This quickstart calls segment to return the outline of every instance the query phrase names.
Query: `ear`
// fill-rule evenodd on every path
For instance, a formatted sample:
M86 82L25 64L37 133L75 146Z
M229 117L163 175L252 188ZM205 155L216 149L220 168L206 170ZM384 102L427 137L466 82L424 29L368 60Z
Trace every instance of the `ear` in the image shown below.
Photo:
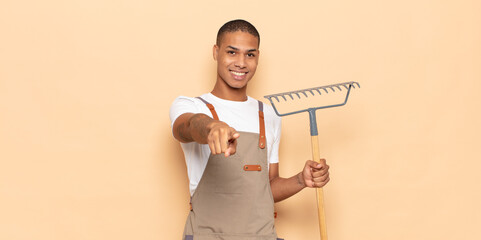
M217 60L219 51L219 47L215 44L213 47L213 57L216 62Z

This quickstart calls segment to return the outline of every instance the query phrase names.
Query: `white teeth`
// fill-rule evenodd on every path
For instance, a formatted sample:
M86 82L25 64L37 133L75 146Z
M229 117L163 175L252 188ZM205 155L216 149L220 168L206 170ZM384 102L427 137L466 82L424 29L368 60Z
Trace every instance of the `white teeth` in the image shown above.
M231 71L234 75L239 76L241 76L247 74L244 72L239 72Z

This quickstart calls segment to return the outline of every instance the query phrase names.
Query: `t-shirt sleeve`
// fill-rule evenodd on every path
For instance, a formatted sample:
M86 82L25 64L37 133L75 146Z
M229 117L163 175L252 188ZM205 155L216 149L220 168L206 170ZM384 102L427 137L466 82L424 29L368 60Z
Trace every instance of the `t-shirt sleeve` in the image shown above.
M172 127L176 119L180 116L185 113L197 113L200 111L199 110L194 99L188 97L180 96L175 99L170 108L170 113L171 127Z
M276 116L274 122L273 120L275 127L275 135L271 150L269 156L269 163L273 164L279 162L279 148L281 136L281 118Z

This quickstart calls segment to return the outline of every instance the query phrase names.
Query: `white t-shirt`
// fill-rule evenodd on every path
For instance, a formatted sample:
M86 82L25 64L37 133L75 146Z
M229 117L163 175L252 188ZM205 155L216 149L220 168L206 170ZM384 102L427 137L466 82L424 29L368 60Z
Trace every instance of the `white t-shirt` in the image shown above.
M256 99L249 97L247 101L242 102L225 100L217 97L210 93L200 96L206 101L212 104L216 111L220 121L224 122L238 131L245 132L259 133L259 105ZM207 144L199 144L195 142L181 144L184 154L188 172L190 192L192 196L202 176L211 152ZM269 163L278 163L278 153L281 130L281 118L276 115L272 107L268 104L264 104L264 117L266 133L267 152L267 156ZM212 117L211 113L207 106L200 99L181 96L175 99L170 109L170 116L172 127L177 117L185 113L202 113Z

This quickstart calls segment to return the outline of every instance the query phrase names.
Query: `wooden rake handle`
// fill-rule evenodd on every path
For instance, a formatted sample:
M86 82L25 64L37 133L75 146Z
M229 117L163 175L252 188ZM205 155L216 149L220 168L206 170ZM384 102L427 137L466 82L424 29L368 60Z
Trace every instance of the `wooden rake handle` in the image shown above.
M310 129L311 138L312 152L312 159L318 163L320 163L320 156L317 125L316 116L316 112L315 114L316 109L309 109ZM318 214L320 233L321 240L327 240L327 230L325 214L324 207L324 203L323 188L317 188L316 191L317 200Z
M321 240L327 240L327 230L325 214L324 207L324 202L323 189L321 188L317 188L316 190L317 202L318 212L318 216L320 232ZM314 161L320 163L320 154L319 149L318 136L317 135L315 136L311 136L312 153L312 157Z

